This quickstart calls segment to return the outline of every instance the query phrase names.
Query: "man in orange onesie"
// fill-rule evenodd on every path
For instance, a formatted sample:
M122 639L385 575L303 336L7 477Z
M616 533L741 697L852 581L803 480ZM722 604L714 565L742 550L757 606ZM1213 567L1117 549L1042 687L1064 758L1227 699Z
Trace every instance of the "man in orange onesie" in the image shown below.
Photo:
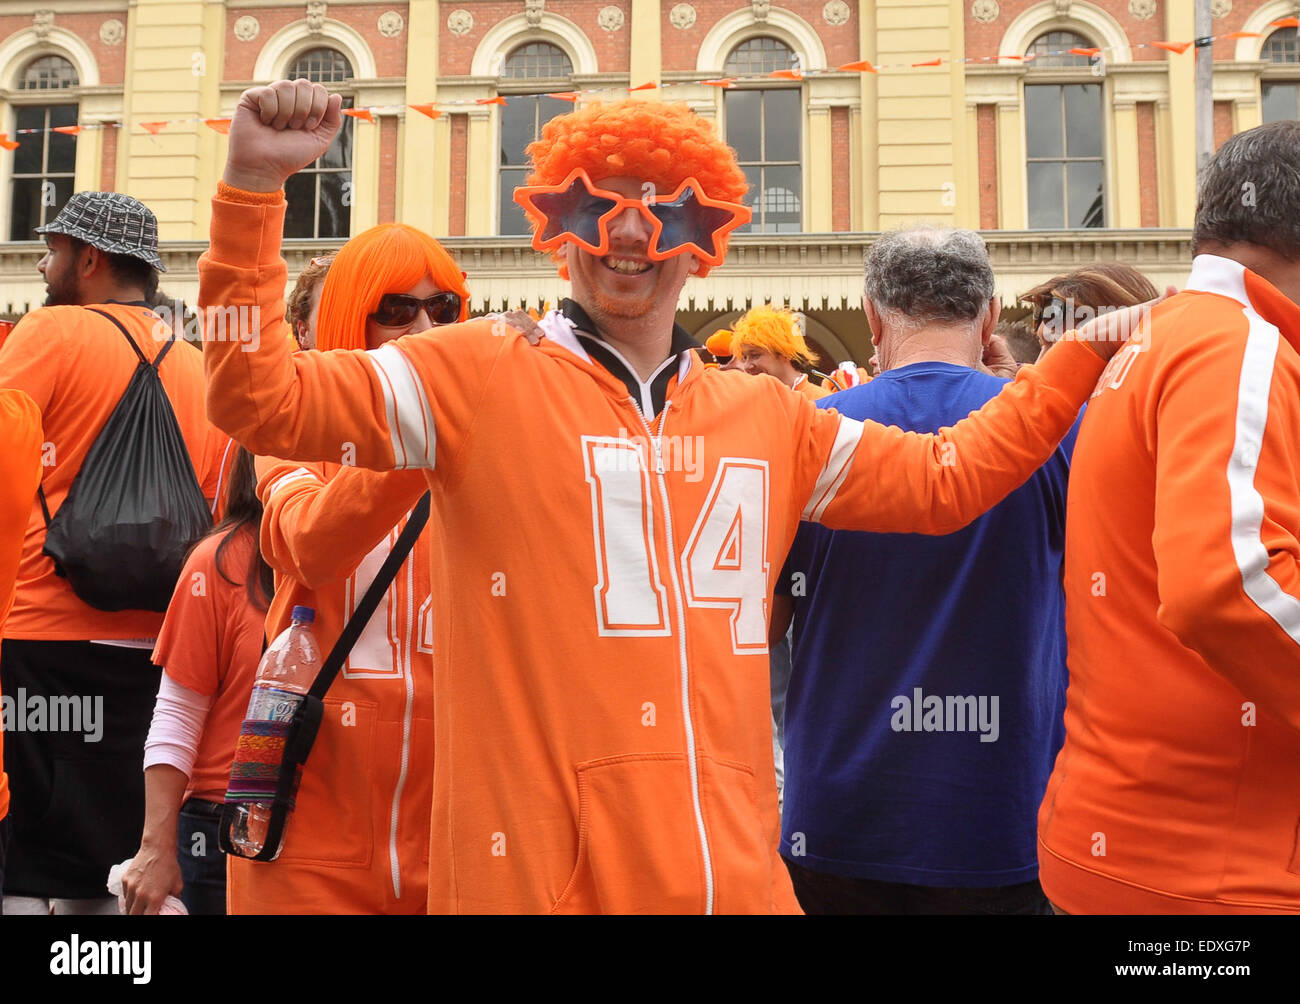
M1300 217L1300 122L1279 122L1236 135L1223 145L1203 176L1193 238L1196 255L1187 289L1152 311L1148 326L1113 358L1089 405L1074 454L1067 514L1065 581L1070 677L1065 718L1066 735L1039 814L1040 880L1051 902L1067 913L1191 913L1300 912Z
M731 151L686 107L641 101L589 106L550 122L532 153L535 245L556 252L574 295L527 336L500 320L482 319L401 338L373 351L292 352L283 332L283 181L326 148L340 121L339 98L303 80L247 90L233 116L226 172L213 206L210 249L200 262L201 304L260 304L265 336L255 352L213 337L206 349L212 420L259 453L301 460L352 458L362 467L423 470L431 490L439 553L432 562L435 745L429 879L429 912L792 912L798 909L780 858L767 673L767 620L773 585L801 516L856 530L952 532L998 501L1043 463L1072 423L1115 344L1072 339L1054 349L975 416L932 437L847 420L772 382L701 365L673 316L684 282L721 261L747 185Z

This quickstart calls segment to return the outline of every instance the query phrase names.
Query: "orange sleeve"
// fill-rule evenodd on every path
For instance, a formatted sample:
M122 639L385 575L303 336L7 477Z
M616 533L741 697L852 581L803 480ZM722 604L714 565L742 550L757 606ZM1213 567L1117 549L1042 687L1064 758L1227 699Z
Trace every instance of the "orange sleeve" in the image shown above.
M837 529L945 534L961 529L1028 479L1051 456L1078 416L1106 364L1080 341L1062 341L1037 365L1023 367L1012 382L978 411L951 427L926 435L842 417L832 410L819 410L809 417L813 433L804 452L803 469L816 477L802 516Z
M260 543L264 558L273 568L315 591L327 583L346 578L416 503L429 486L419 471L382 473L357 468L343 468L327 479L318 465L309 466L268 458L257 458L258 494L264 505Z
M22 391L0 391L0 629L13 601L20 557L30 514L41 476L42 429L41 414L33 400Z
M1156 467L1153 548L1157 567L1158 621L1249 699L1300 730L1300 355L1278 336L1277 329L1256 319L1245 338L1227 338L1222 330L1191 333L1180 344L1178 357L1158 384L1146 418L1154 444Z
M472 422L473 411L485 396L492 366L510 339L493 337L491 321L468 322L406 336L372 351L293 351L284 317L284 291L288 272L279 251L286 203L256 205L213 199L210 249L200 258L200 304L206 319L204 360L207 373L207 406L210 419L258 455L337 463L379 470L418 469L446 470Z
M25 315L18 323L0 348L0 386L20 390L28 395L40 411L44 411L54 394L56 377L61 367L55 361L68 351L63 325L54 323L49 311L38 309Z
M224 610L217 610L220 599L229 585L220 575L215 560L216 546L221 538L206 538L191 554L179 577L154 649L153 662L163 667L168 676L181 685L203 696L216 696L222 679L219 661L221 633L225 626Z

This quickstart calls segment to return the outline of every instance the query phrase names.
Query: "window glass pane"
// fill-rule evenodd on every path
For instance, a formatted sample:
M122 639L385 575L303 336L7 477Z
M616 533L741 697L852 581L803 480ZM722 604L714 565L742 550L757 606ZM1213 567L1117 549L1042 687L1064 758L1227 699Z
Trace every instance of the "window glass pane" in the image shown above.
M339 51L329 48L316 48L300 54L291 65L288 75L290 79L304 78L317 83L338 83L352 78L352 68L347 58Z
M538 119L539 137L541 127L558 115L565 114L573 111L575 106L568 102L542 95L537 97L538 105Z
M761 92L764 96L765 146L764 159L768 161L800 161L800 146L799 127L801 119L800 108L800 91L795 89L773 89Z
M772 72L779 69L789 69L794 66L793 51L778 39L764 36L747 40L734 48L725 62L724 73L729 76L753 75Z
M1039 36L1028 48L1026 54L1033 54L1036 58L1026 65L1032 68L1041 67L1058 67L1089 66L1090 57L1068 52L1073 48L1093 48L1092 44L1084 37L1072 31L1051 31Z
M48 135L49 145L47 157L46 171L53 173L72 173L75 169L76 136L50 132ZM75 125L77 120L77 105L61 105L50 108L50 126L60 126Z
M320 191L317 238L345 238L349 235L351 204L345 204L345 183L350 190L350 175L345 173L323 173L319 175ZM350 196L346 201L350 203Z
M1057 85L1033 85L1025 88L1026 146L1028 158L1061 157L1064 152L1061 118L1061 87Z
M1101 227L1104 223L1103 200L1103 167L1100 161L1070 163L1066 167L1068 187L1070 227Z
M9 240L21 241L36 240L40 237L32 232L34 227L40 224L40 178L16 179L12 182L11 221Z
M762 229L769 233L798 233L801 225L801 169L797 166L769 167L764 170L762 202L764 223Z
M1063 166L1058 163L1031 163L1027 165L1029 224L1030 229L1060 229L1064 227Z
M513 50L504 61L501 72L502 78L519 79L557 79L570 77L572 73L572 64L566 53L557 46L542 42L533 42L521 46Z
M1297 119L1300 115L1300 84L1292 83L1271 83L1265 82L1262 86L1262 121L1266 123Z
M310 238L314 236L315 196L315 173L300 172L288 178L285 184L285 191L287 206L283 235L287 238Z
M1101 86L1096 84L1072 84L1064 86L1067 148L1069 157L1101 157L1103 153L1101 106Z
M513 201L513 193L515 188L524 184L528 171L521 169L503 169L499 175L499 233L503 235L525 235L531 233L531 229L521 207Z
M41 90L60 89L77 86L78 82L76 71L71 62L57 55L47 55L35 59L27 66L18 82L18 90Z
M30 174L42 172L45 135L41 133L20 134L16 130L13 139L19 142L19 147L14 151L13 170L14 174ZM43 129L45 124L45 106L16 106L15 111L15 130L32 128Z
M317 163L320 168L350 168L351 164L353 132L355 120L349 116L345 116L339 131L335 136L329 147ZM344 101L344 107L351 107L351 99Z
M1300 30L1293 28L1283 28L1270 35L1262 48L1261 59L1277 63L1300 63Z
M501 165L521 165L525 163L525 148L534 138L537 103L535 96L513 95L501 110Z
M761 168L754 166L746 166L742 168L748 184L748 188L742 199L743 204L750 207L753 212L752 221L738 228L735 232L756 232L760 229L761 221L761 205L755 204L760 190L761 174Z
M726 91L725 100L727 143L735 149L741 162L761 161L761 92L750 90Z

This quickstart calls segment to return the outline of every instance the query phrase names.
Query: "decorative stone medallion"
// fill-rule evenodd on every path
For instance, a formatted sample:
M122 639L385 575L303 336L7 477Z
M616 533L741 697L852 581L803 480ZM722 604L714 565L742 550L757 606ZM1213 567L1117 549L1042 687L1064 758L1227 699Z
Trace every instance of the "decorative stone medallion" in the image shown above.
M830 0L824 5L822 13L824 20L832 26L839 26L844 24L848 21L850 14L849 5L843 0Z
M260 24L256 17L249 15L242 15L234 22L233 32L237 40L244 42L252 41L259 33Z
M679 30L690 29L696 22L697 15L694 7L688 3L678 3L670 11L670 23Z
M1129 0L1128 8L1133 17L1139 20L1149 20L1155 15L1157 7L1157 0Z
M997 19L1000 13L999 5L996 0L975 0L971 9L972 17L983 24L991 23Z
M602 8L598 15L598 23L602 29L611 32L619 30L623 26L625 19L624 12L617 6L609 5Z
M1221 19L1227 16L1232 10L1232 0L1213 0L1211 8L1212 16L1217 19Z
M447 22L448 29L455 35L460 36L467 34L474 27L474 18L470 11L462 8L454 10L448 15Z
M99 36L102 43L109 46L120 44L124 38L125 28L123 22L117 19L109 19L102 23L99 30Z
M404 28L404 19L396 10L390 10L381 14L377 21L377 28L382 36L392 38L401 34Z

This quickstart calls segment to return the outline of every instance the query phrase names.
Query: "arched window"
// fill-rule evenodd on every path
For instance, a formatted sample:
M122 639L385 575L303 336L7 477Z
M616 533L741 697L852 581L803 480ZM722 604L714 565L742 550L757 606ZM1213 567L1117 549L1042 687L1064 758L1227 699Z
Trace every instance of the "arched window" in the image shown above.
M21 145L14 151L10 187L10 211L9 240L35 240L34 228L50 221L60 210L73 192L76 154L76 136L51 131L56 127L77 125L78 105L63 95L60 101L56 93L78 87L79 79L73 63L58 55L42 55L29 62L18 76L14 107L14 138Z
M556 45L545 42L530 42L514 48L504 60L501 68L502 90L507 95L507 104L501 108L500 124L499 195L499 232L504 235L520 235L530 233L530 228L522 210L513 200L513 189L524 184L529 171L526 147L540 136L542 127L552 118L572 110L573 106L567 102L545 96L545 91L567 90L573 69L569 56ZM544 86L538 94L540 80L551 82L555 86Z
M1050 31L1034 40L1025 54L1036 53L1036 58L1027 64L1024 107L1027 164L1028 226L1035 229L1099 228L1105 225L1105 174L1102 82L1073 79L1092 62L1088 56L1069 53L1070 48L1092 48L1090 41L1071 31ZM1065 77L1054 81L1041 79L1043 75Z
M802 230L801 118L801 91L798 86L754 87L741 85L723 92L727 143L735 150L750 186L744 202L753 209L753 221L739 232L796 233ZM750 76L797 68L795 53L779 39L763 36L744 40L731 51L725 63L724 77Z
M353 118L345 116L341 127L327 151L309 167L303 169L288 179L285 186L287 209L284 232L286 237L328 239L350 237L352 191ZM315 48L300 53L289 66L287 73L289 79L305 78L314 82L330 85L345 84L353 78L353 69L345 54L331 48ZM343 108L353 107L353 97L344 95Z
M1272 65L1265 73L1265 77L1261 82L1262 110L1262 122L1267 123L1278 121L1300 119L1300 29L1283 27L1268 37L1261 51L1261 58Z

